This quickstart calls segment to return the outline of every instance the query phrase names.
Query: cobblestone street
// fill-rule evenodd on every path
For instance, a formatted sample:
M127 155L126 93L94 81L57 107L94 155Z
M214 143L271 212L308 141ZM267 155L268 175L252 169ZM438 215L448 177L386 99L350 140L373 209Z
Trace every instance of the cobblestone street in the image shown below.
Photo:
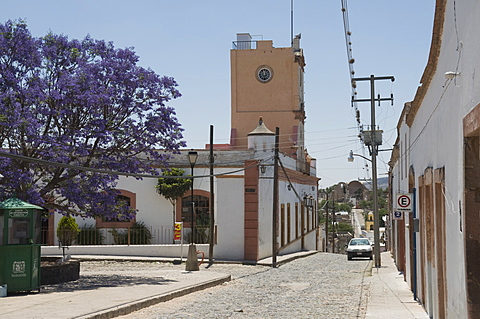
M320 253L295 260L274 269L269 267L228 264L201 265L200 271L211 271L232 274L232 281L221 285L161 303L121 317L125 319L156 318L340 318L364 318L367 300L369 293L372 263L368 260L358 260L348 261L345 255ZM82 273L93 276L100 270L104 276L110 272L114 273L118 276L137 276L148 277L148 269L154 267L165 267L175 269L185 266L154 263L82 262Z

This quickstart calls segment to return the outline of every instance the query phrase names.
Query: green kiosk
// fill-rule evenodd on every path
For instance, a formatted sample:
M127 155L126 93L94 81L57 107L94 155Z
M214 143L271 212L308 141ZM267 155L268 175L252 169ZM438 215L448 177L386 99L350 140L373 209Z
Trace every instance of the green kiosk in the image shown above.
M16 198L10 198L0 203L0 286L7 286L7 292L25 291L40 290L40 269L41 247L41 219L43 208L38 206L27 203Z

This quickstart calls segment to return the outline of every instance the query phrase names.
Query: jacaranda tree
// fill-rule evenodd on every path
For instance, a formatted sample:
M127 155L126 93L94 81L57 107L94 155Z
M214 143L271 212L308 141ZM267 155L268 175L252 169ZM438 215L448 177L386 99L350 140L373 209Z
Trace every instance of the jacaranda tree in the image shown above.
M3 152L25 156L28 160L0 156L0 173L4 176L0 181L0 199L15 196L26 201L65 213L118 218L129 214L128 206L117 203L115 187L118 176L116 172L157 174L153 167L164 166L173 152L186 145L182 140L182 130L172 108L165 105L168 101L181 96L173 78L158 75L150 69L143 68L137 65L139 59L132 48L118 49L112 43L93 39L88 36L82 40L70 40L67 36L50 33L40 38L33 37L23 20L0 23L0 144ZM59 167L36 162L35 159L84 167L110 170L113 174L102 174L70 167Z

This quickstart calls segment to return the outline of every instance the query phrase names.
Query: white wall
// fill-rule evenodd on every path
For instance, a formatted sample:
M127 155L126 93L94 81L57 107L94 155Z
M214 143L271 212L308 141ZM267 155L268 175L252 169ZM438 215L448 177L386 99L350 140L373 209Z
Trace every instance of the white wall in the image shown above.
M456 1L454 13L454 2L447 0L441 50L435 74L413 123L410 129L403 123L399 134L400 142L404 144L406 132L410 149L407 155L408 166L413 165L415 173L415 186L418 190L418 177L424 174L425 169L430 167L434 169L445 167L445 191L444 195L446 214L446 276L448 300L447 310L448 318L467 318L464 254L464 240L461 225L463 217L461 213L464 209L464 200L463 196L464 182L463 118L480 102L480 76L475 75L480 66L479 54L480 44L478 33L480 26L480 3L473 1ZM427 265L425 270L429 281L426 285L427 301L426 308L431 316L435 316L437 310L436 303L437 286L434 265ZM395 168L394 173L402 182L396 187L406 191L408 184L408 175L402 177L400 166ZM452 80L446 79L445 72L458 72L461 74ZM409 267L409 255L407 252L407 276L411 271ZM417 205L417 216L421 216L422 212Z
M264 177L260 177L259 186L259 253L260 259L271 256L272 252L273 191L273 175L269 175L267 171ZM291 239L292 241L296 233L295 230L296 225L295 214L295 205L297 202L300 215L301 213L302 199L305 194L314 196L316 203L317 199L317 186L312 191L312 185L305 185L297 183L292 183L297 194L292 190L287 189L288 182L285 180L280 180L278 185L279 191L279 200L278 223L279 227L277 235L277 241L280 246L281 242L281 214L280 212L282 203L285 208L285 217L284 228L289 227L286 225L287 219L286 214L288 213L287 206L290 203L290 212L291 216L290 221ZM308 235L305 240L305 249L310 250L315 250L317 246L316 239L316 235ZM283 254L301 250L301 241L299 240L278 253ZM308 225L305 220L305 227ZM310 208L310 217L312 213ZM300 220L299 224L301 228Z
M218 178L216 192L215 196L217 204L215 208L216 211L215 218L217 226L217 244L214 249L214 257L219 259L234 260L244 260L244 200L243 196L244 188L244 179L233 177L227 178Z
M261 259L272 255L272 234L273 212L273 169L271 169L272 175L267 171L264 177L260 177L259 184L259 195L258 193L259 201L259 207L258 211L259 221L259 258Z
M147 178L140 180L130 177L125 177L121 176L116 188L119 189L127 190L136 194L136 206L139 212L138 212L136 220L145 223L146 226L157 226L164 225L173 226L173 209L171 203L162 196L157 193L155 187L158 181L157 178Z

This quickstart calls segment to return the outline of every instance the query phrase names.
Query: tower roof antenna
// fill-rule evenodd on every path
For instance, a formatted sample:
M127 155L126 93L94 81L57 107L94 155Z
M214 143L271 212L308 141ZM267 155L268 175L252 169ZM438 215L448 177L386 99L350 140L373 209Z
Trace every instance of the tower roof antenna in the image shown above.
M293 28L294 12L293 14L294 9L293 4L294 0L291 0L291 38L290 36L291 41L291 45L293 48L293 36L294 32Z

